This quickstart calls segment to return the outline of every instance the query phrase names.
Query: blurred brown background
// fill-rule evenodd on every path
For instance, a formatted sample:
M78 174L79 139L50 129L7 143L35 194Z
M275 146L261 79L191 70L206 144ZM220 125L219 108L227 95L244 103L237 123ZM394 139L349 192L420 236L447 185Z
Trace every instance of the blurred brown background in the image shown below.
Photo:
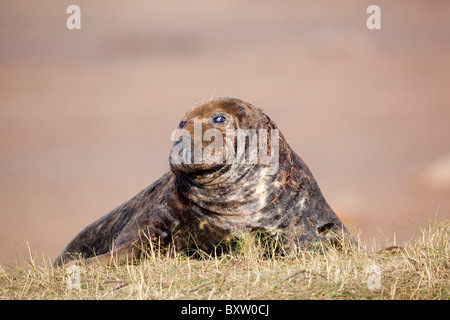
M168 170L167 160L171 145L170 135L184 112L195 103L212 96L234 95L263 108L279 126L295 150L310 167L328 201L346 223L354 225L370 250L373 240L400 244L419 235L417 230L440 211L447 212L450 206L450 5L447 1L379 0L369 1L260 1L92 1L82 0L46 1L2 0L0 7L0 263L7 264L28 259L26 240L37 260L53 259L71 238L88 224L130 198ZM66 7L75 3L81 7L81 30L66 29ZM371 3L381 6L381 30L368 31L366 9Z

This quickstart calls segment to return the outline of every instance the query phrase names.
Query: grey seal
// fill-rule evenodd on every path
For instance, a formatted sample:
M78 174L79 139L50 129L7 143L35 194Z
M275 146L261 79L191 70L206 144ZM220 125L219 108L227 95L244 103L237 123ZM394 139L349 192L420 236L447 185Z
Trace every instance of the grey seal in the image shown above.
M344 237L348 237L354 241L344 225L326 201L315 179L305 163L291 148L281 132L277 136L277 167L271 173L267 164L255 163L250 164L236 161L230 163L181 161L173 151L169 158L170 171L126 202L86 227L65 247L55 261L53 265L62 265L80 257L108 264L113 256L119 262L135 260L151 245L157 244L163 247L173 245L176 250L198 249L209 252L231 245L239 234L262 232L282 244L288 254L295 255L299 249L319 241L337 243ZM274 122L260 109L240 99L229 97L219 97L198 104L186 112L177 129L194 135L195 123L201 123L203 132L212 129L225 134L237 129L264 129L270 132L279 131ZM195 149L183 150L185 159L194 159ZM224 143L224 158L230 150L228 144ZM201 141L201 148L203 152L208 145L208 141ZM275 147L268 147L269 153L275 154ZM181 140L174 142L173 150L178 146ZM189 136L184 141L190 143L194 140ZM249 149L245 147L244 155Z

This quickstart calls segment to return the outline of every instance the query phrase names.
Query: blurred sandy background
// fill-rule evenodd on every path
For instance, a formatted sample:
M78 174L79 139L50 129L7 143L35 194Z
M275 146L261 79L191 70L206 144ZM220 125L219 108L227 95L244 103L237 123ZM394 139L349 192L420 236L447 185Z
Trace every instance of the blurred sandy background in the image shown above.
M170 135L185 111L195 103L212 96L232 95L246 100L264 109L274 120L314 174L327 200L345 222L356 226L363 242L371 246L372 240L402 243L420 235L416 232L440 211L448 212L450 204L450 3L446 1L360 1L297 1L83 1L79 0L47 1L2 0L0 6L0 263L7 264L27 259L27 240L37 260L53 259L71 238L88 224L130 198L168 170L167 160L171 144ZM66 29L66 9L71 3L81 6L82 29L77 32ZM382 30L372 31L366 28L367 8L371 3L381 6Z

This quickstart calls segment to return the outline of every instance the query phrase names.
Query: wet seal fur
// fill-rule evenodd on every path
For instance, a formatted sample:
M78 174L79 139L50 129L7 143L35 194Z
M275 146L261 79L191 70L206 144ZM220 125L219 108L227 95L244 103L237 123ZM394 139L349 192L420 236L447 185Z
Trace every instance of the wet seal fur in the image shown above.
M343 224L324 198L314 177L304 162L290 147L280 131L279 136L279 161L277 173L267 175L267 167L259 164L251 165L228 164L222 165L200 164L175 164L171 156L169 160L171 170L131 199L85 228L65 247L53 265L62 265L80 257L108 264L113 256L116 262L125 262L138 258L149 245L157 243L163 247L173 244L177 250L200 249L206 252L214 252L220 244L223 248L241 234L255 232L263 232L282 243L288 254L295 255L300 247L323 240L337 243L341 236L351 237ZM226 129L253 128L278 129L273 121L260 109L240 99L225 97L208 100L195 106L184 115L178 127L193 132L193 121L202 121L204 129L217 128L224 133ZM226 121L218 125L211 120L218 114L225 117Z

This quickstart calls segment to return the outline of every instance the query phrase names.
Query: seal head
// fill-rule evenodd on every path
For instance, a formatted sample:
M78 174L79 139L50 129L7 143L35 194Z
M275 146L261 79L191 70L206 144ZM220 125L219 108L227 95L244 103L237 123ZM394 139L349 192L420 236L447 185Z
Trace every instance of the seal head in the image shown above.
M229 98L222 98L205 102L188 111L181 120L177 135L183 139L175 142L169 159L171 171L175 174L177 182L186 191L186 195L198 206L215 214L224 215L250 215L260 210L268 204L272 199L267 191L269 184L276 188L279 184L280 176L277 171L277 155L271 153L273 146L269 144L268 148L264 149L266 158L276 160L262 164L258 157L260 153L257 148L251 148L251 142L258 142L257 133L264 129L266 138L278 130L268 117L257 108L241 100ZM184 161L180 162L177 156L181 154ZM184 142L184 149L180 150L181 142Z

